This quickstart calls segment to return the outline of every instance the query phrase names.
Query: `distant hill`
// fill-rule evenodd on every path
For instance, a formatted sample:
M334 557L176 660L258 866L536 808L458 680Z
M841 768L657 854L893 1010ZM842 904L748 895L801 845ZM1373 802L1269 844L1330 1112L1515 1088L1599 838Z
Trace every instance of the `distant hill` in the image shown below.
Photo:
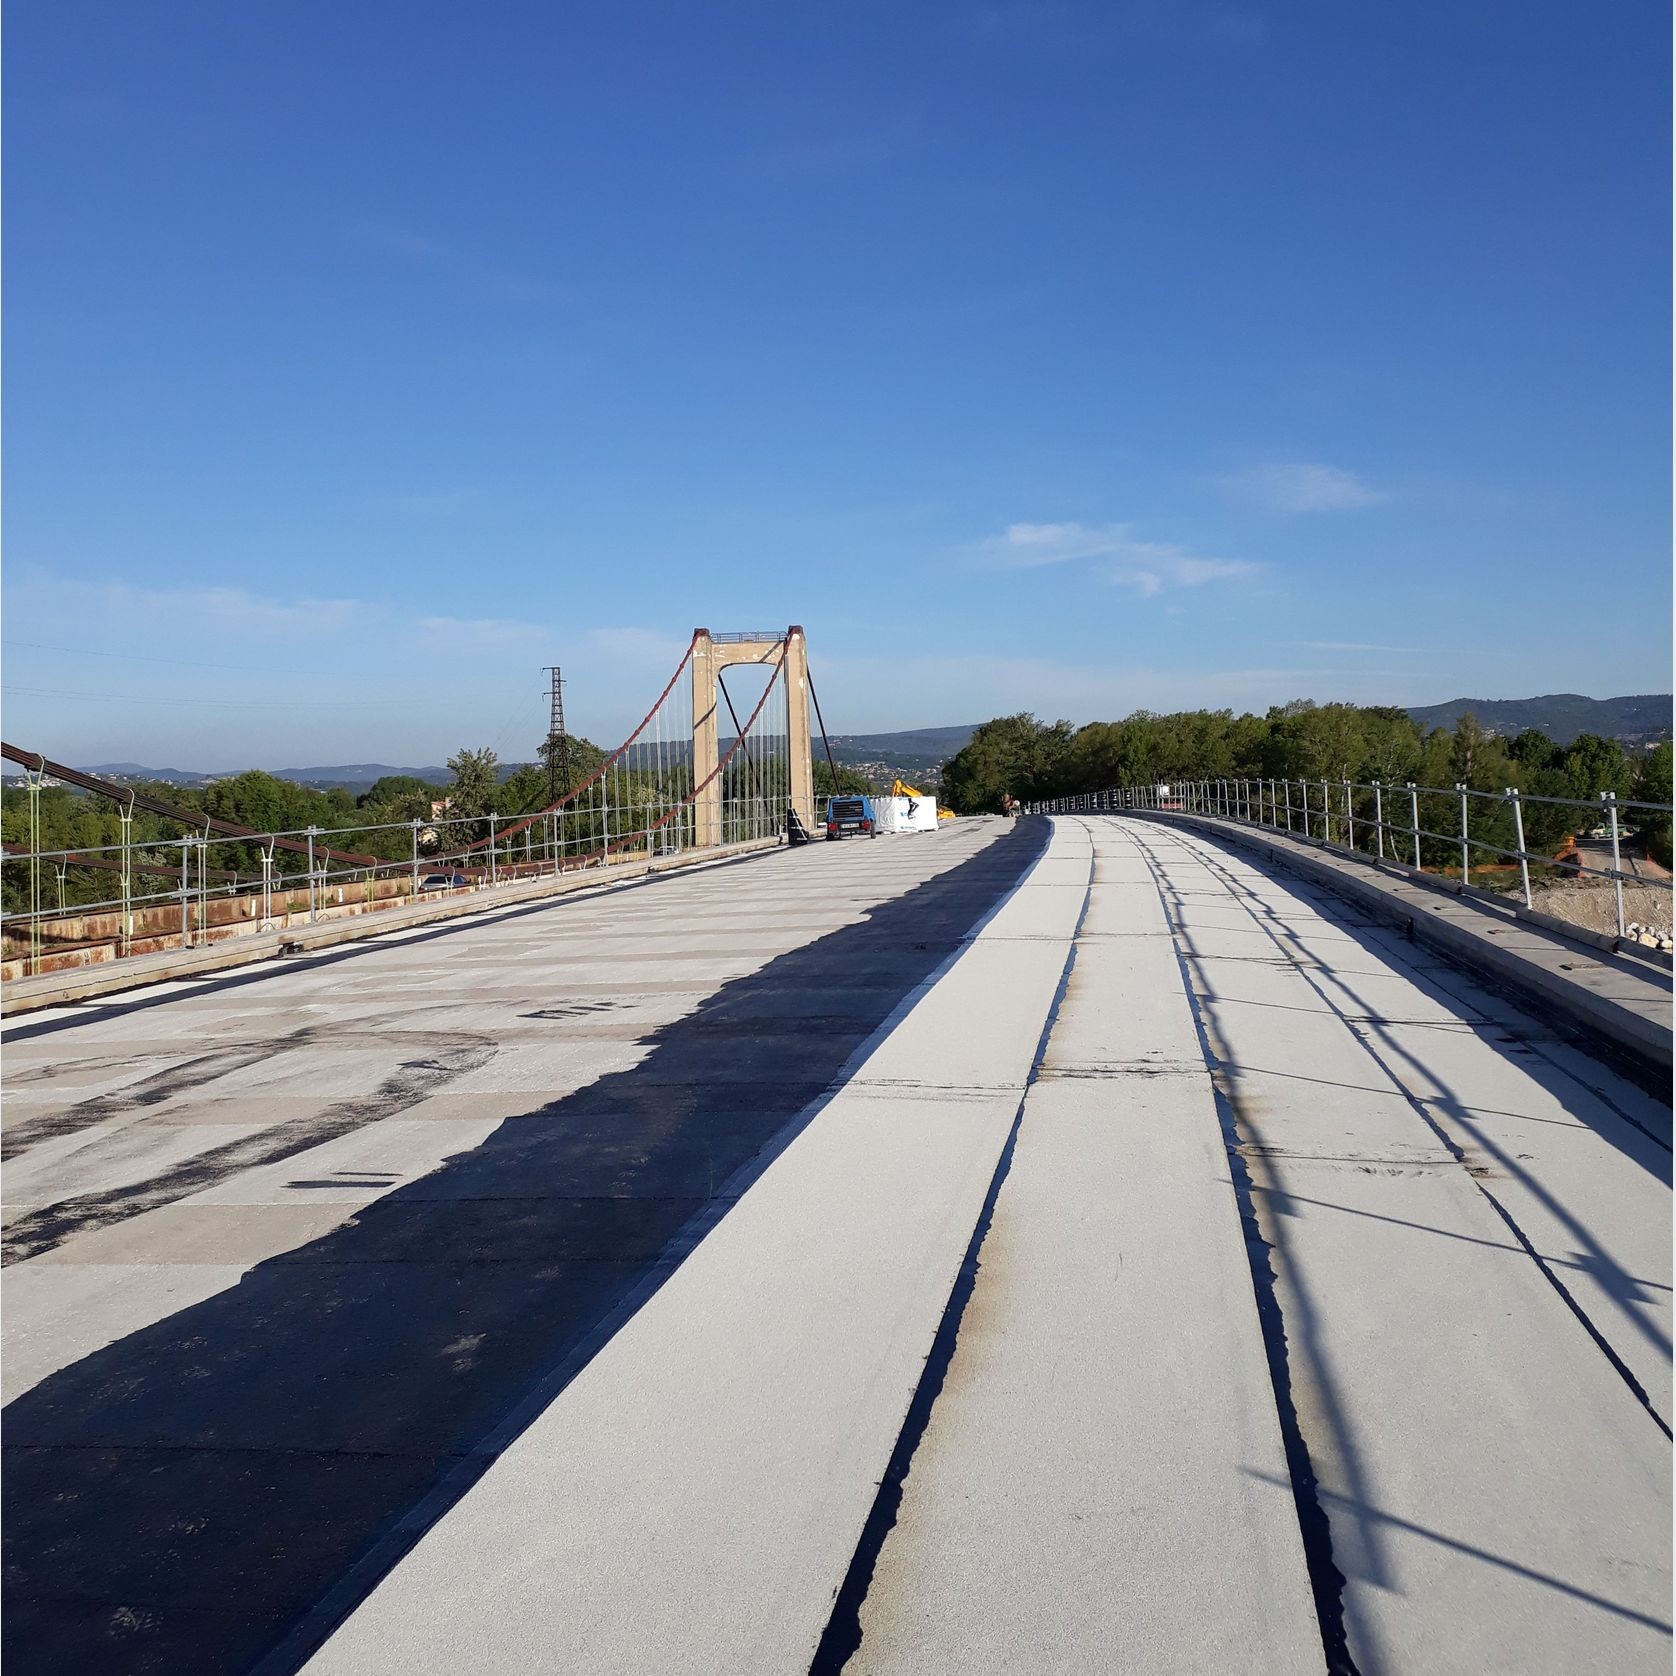
M1461 715L1469 711L1488 729L1507 738L1533 728L1562 745L1585 733L1619 740L1628 745L1641 746L1672 738L1672 695L1633 695L1595 700L1580 694L1560 693L1520 699L1484 699L1462 698L1435 705L1408 708L1408 713L1422 728L1453 727Z
M418 768L400 767L373 763L326 767L288 768L268 770L274 777L292 781L321 790L343 787L352 791L363 791L381 779L392 776L412 776L433 784L448 785L453 775L444 765ZM502 764L500 777L504 779L516 768L516 764Z
M73 764L88 773L119 781L152 781L180 786L197 786L219 777L196 771L173 768L153 768L135 763L108 763L92 765Z
M873 734L833 734L828 737L835 760L844 765L873 769L876 777L913 779L916 775L934 783L942 764L966 746L975 730L976 724L961 726L937 727ZM818 756L821 748L818 735L814 745Z
M404 774L445 786L453 777L445 767L408 768L374 763L263 770L276 777L323 791L342 786L353 791L365 790L381 778ZM171 768L154 768L134 763L107 763L87 766L85 772L120 781L151 781L183 786L197 786L234 777L241 769L217 773ZM503 779L517 765L502 765Z

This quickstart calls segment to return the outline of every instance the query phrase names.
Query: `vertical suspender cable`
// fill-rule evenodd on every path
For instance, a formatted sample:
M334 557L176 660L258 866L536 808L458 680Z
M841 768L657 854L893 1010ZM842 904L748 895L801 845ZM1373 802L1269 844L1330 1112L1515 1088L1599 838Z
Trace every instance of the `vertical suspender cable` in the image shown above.
M820 727L824 747L832 777L833 792L838 790L838 776L814 682L810 671L808 677L810 696L815 708L817 721Z

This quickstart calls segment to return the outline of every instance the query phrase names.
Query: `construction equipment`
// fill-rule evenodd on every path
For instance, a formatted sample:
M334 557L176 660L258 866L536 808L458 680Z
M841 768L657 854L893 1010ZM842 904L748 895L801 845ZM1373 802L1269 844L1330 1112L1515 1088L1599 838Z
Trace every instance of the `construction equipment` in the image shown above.
M892 798L903 798L916 801L927 800L927 795L919 789L908 784L899 777L894 780L890 794ZM938 821L949 820L955 818L955 812L937 805L936 816Z

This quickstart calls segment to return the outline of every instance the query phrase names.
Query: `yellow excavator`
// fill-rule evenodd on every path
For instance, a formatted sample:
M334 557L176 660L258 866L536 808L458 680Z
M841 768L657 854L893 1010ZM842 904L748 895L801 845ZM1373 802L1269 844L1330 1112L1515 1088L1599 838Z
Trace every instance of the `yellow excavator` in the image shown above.
M926 796L924 792L906 783L901 778L896 778L891 789L891 796L915 799L922 799ZM955 812L939 805L937 809L937 816L939 821L955 819Z

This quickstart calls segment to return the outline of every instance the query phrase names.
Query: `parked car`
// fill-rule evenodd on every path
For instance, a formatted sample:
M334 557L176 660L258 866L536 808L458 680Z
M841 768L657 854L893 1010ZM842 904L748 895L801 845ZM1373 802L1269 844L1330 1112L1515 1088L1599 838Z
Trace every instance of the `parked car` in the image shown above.
M877 821L871 798L864 795L831 796L827 802L825 824L827 841L835 841L851 832L857 832L873 837L877 836Z
M471 882L468 876L462 872L446 873L441 872L428 875L421 881L421 890L445 890L450 888L467 886Z

